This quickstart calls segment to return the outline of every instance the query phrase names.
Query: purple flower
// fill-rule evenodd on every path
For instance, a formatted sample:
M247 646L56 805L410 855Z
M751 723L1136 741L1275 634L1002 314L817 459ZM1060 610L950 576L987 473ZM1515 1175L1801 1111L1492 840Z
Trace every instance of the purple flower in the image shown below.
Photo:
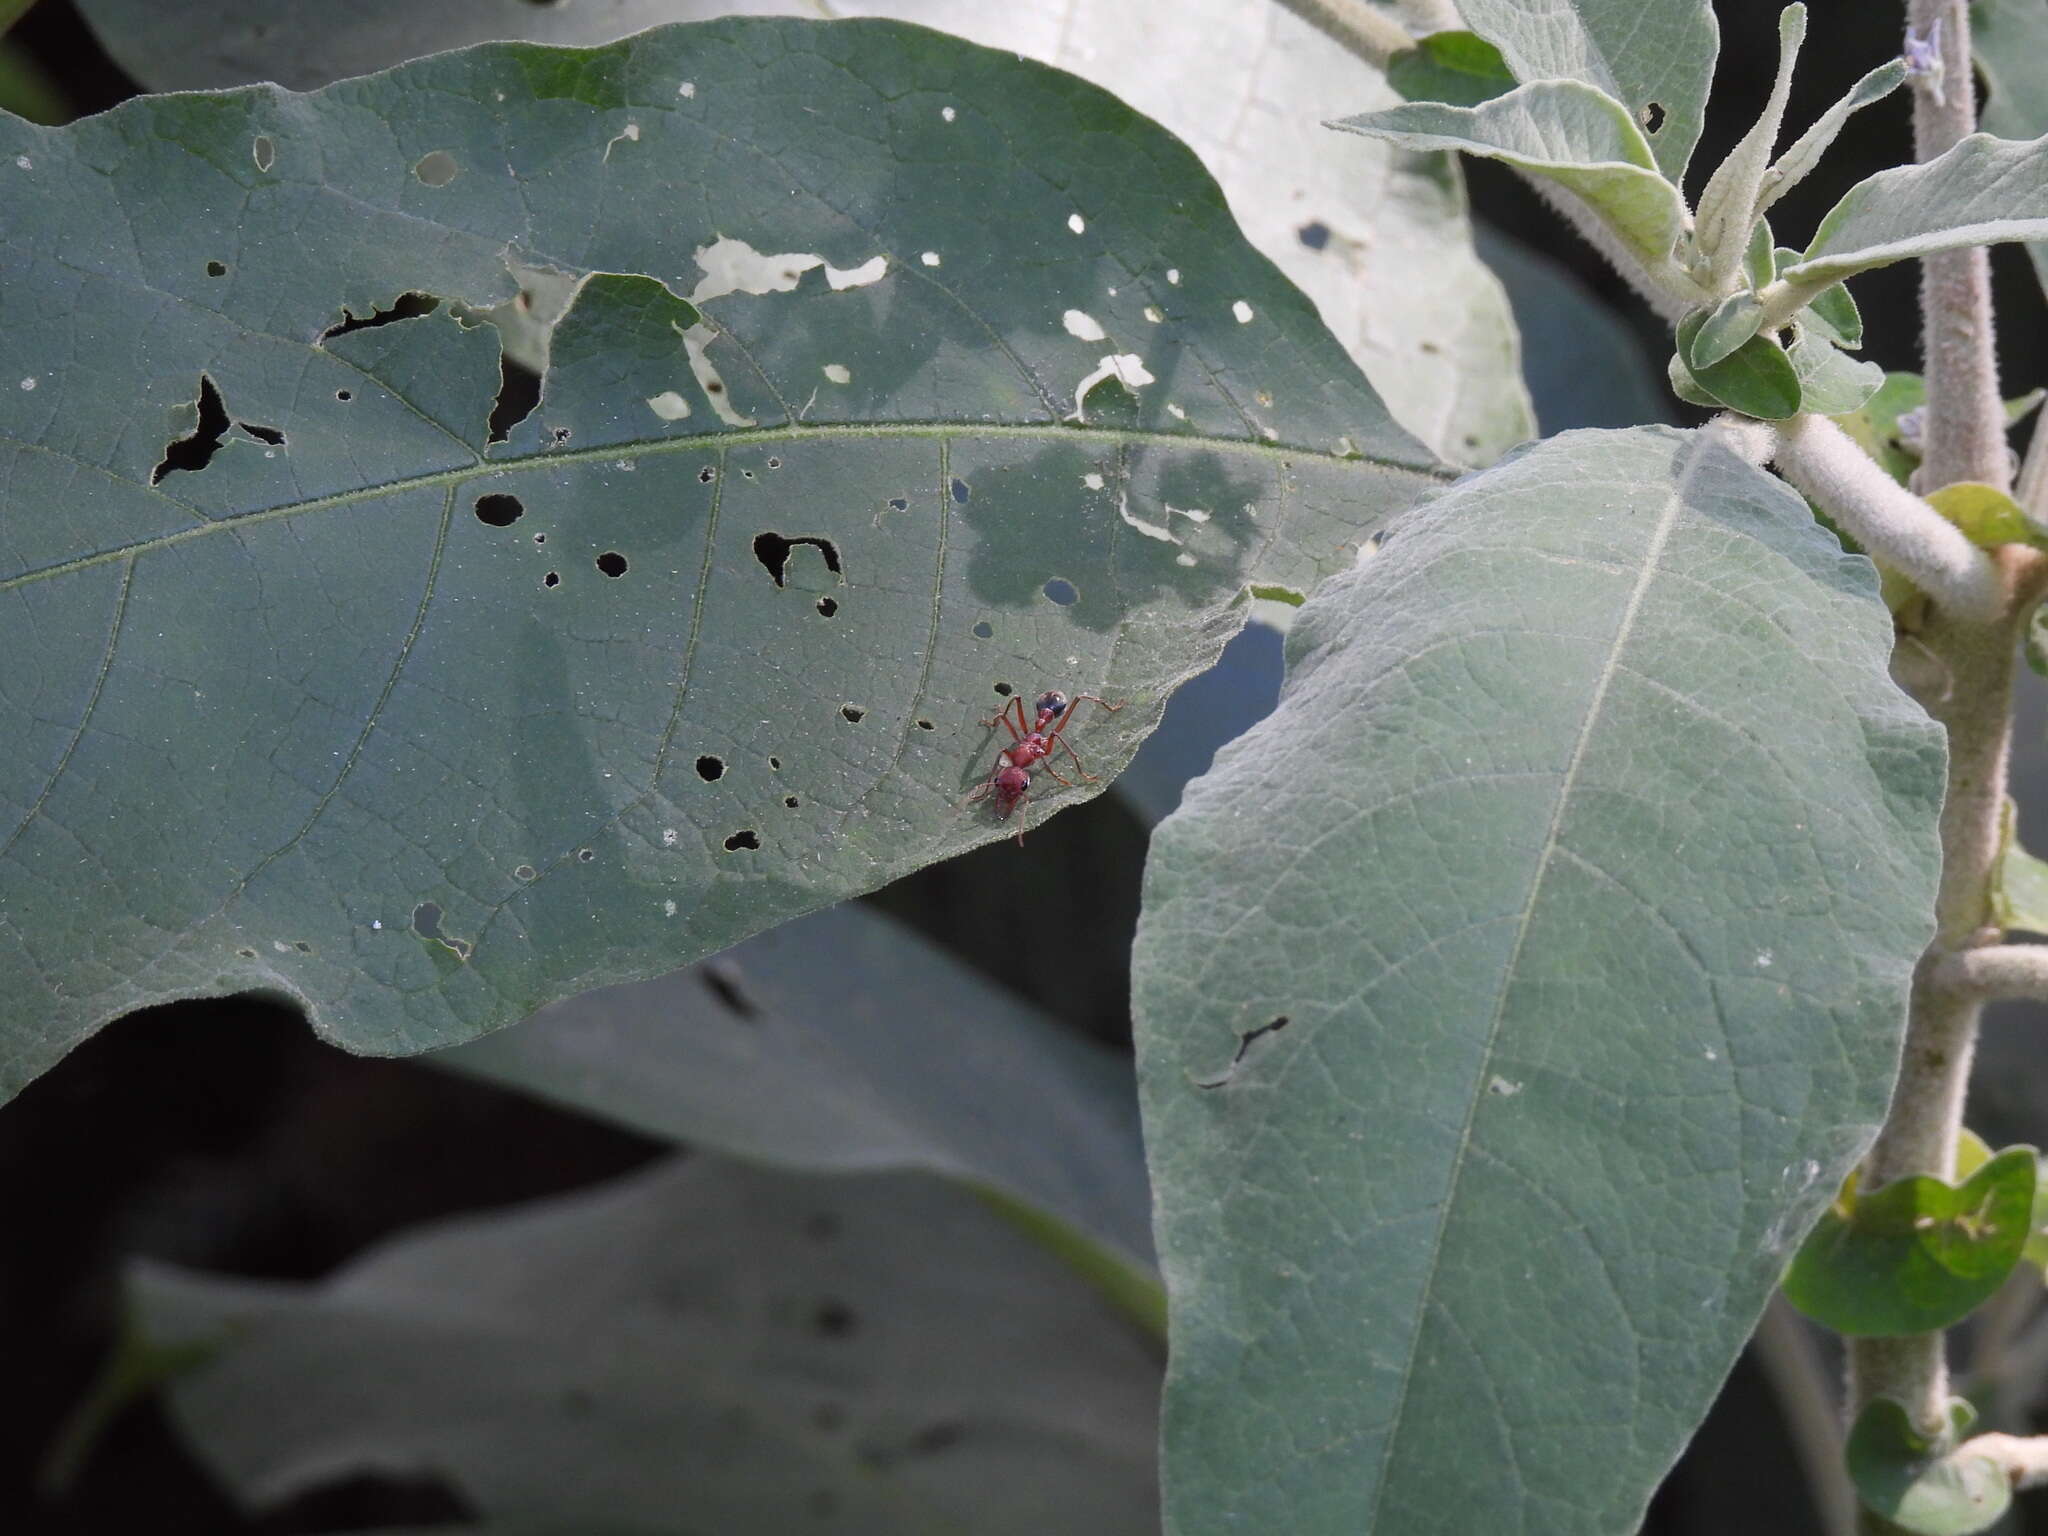
M1903 55L1909 75L1926 79L1930 93L1938 105L1943 102L1943 80L1945 72L1941 49L1942 17L1937 15L1924 38L1909 27L1905 37Z

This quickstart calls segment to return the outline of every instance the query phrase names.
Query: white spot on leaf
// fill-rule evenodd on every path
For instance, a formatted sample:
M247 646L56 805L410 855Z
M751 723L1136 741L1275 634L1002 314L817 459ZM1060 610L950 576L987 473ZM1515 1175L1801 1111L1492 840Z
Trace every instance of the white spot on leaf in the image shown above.
M696 94L696 87L694 81L685 81L680 83L678 90L679 97L686 99L693 99Z
M1128 493L1122 493L1119 498L1118 515L1128 525L1146 537L1169 543L1178 544L1182 541L1167 527L1152 523L1140 518L1130 510Z
M663 906L664 916L673 917L677 914L678 908L676 901L670 899L664 901Z
M678 838L677 828L663 828L661 839L663 847L672 847L676 845Z
M1175 557L1177 564L1186 567L1193 567L1198 563L1196 558L1192 553L1182 552Z
M1172 285L1178 285L1181 281L1181 274L1178 268L1172 268L1167 271L1167 281Z
M1100 473L1090 472L1082 476L1082 482L1086 488L1092 491L1104 490L1105 482L1104 478Z
M658 418L665 421L677 421L688 417L692 411L689 402L678 392L669 390L647 399L645 403Z
M16 157L14 164L20 169L25 171L33 169L32 161L28 155L20 155Z
M1511 1082L1503 1077L1496 1075L1490 1078L1486 1088L1488 1092L1496 1096L1508 1097L1520 1093L1525 1085Z
M1158 324L1163 322L1163 314L1157 307L1148 305L1143 309L1143 316L1149 323Z
M1237 299L1232 306L1232 314L1240 324L1249 324L1254 317L1254 312L1249 303L1242 299Z
M1079 235L1085 233L1086 225L1084 218L1077 212L1069 215L1067 224L1072 233Z
M37 387L38 381L34 376L23 378L20 382L20 388L25 391L32 391Z
M941 115L944 122L950 123L954 122L956 118L956 110L951 106L942 107Z
M826 273L829 286L835 291L866 286L879 281L886 273L888 265L887 258L879 253L857 267L849 269L837 269L827 265Z
M926 251L921 254L921 261L924 266L936 268L942 264L942 259L939 253L932 251Z
M1064 312L1062 319L1064 327L1069 334L1083 341L1097 342L1106 339L1106 333L1101 325L1089 315L1077 309L1069 309Z
M850 369L841 364L831 363L823 366L822 372L828 381L842 385L850 382L852 375Z

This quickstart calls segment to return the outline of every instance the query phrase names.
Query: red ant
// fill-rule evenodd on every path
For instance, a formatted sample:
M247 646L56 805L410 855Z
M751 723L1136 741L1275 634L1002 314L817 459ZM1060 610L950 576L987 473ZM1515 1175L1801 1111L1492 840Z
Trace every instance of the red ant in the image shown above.
M1086 700L1114 713L1124 707L1123 703L1112 704L1096 695L1084 694L1072 697L1053 689L1040 695L1034 702L1035 720L1028 723L1022 698L1012 696L998 716L978 722L991 730L1000 723L1010 730L1013 744L998 753L996 769L966 797L968 804L992 795L999 814L1006 820L1028 796L1032 783L1030 770L1041 764L1060 785L1074 787L1049 761L1055 746L1066 749L1082 779L1093 782L1098 777L1088 772L1063 733L1073 718L1073 707ZM1016 835L1021 846L1024 831L1021 824Z

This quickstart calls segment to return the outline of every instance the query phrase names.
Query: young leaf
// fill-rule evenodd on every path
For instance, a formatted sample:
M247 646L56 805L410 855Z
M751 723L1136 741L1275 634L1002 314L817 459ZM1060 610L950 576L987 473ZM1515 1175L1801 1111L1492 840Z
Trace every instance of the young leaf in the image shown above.
M916 27L744 19L655 31L585 53L491 44L298 98L272 88L139 100L57 131L0 119L9 323L0 328L1 635L24 724L1 752L0 1092L11 1091L110 1016L163 999L263 987L302 999L323 1035L360 1051L410 1052L467 1039L590 986L651 975L1015 828L959 800L993 762L993 707L1051 685L1131 702L1086 728L1093 768L1106 779L1125 761L1173 686L1216 654L1253 583L1306 591L1434 476L1430 455L1396 427L1304 297L1237 236L1215 185L1166 134L1076 78ZM588 277L559 328L538 408L492 443L498 333L450 312L510 298L506 256Z
M2048 71L2042 70L2042 59L2048 59L2048 7L2039 0L1974 0L1971 12L1971 42L1977 65L1990 89L1979 118L1983 129L2006 139L2031 139L2048 132ZM2048 291L2048 243L2033 242L2027 248L2039 282Z
M1770 226L1767 220L1759 218L1752 228L1743 259L1743 280L1752 290L1761 288L1775 277L1777 267L1774 243Z
M1986 548L1993 548L2003 544L2033 542L2035 534L2023 511L2010 495L1991 485L1964 481L1944 486L1928 494L1925 499L1943 516L1960 528L1974 543Z
M1722 406L1760 419L1775 420L1788 418L1800 411L1802 396L1799 375L1782 347L1768 335L1754 335L1723 360L1709 367L1686 369L1695 388ZM1678 360L1687 357L1705 317L1697 312L1682 320L1677 329Z
M1847 1469L1863 1503L1912 1536L1972 1536L1996 1523L2011 1503L2012 1489L2004 1470L1991 1459L1957 1451L1962 1435L1974 1420L1975 1412L1960 1398L1951 1403L1951 1423L1933 1440L1916 1430L1904 1408L1893 1399L1874 1398L1851 1427L1846 1446Z
M1473 33L1448 29L1419 38L1415 47L1390 57L1386 70L1387 81L1407 100L1473 107L1514 89L1517 83L1495 46Z
M1619 100L1646 131L1660 172L1674 185L1680 184L1701 128L1718 46L1718 29L1710 0L1574 0L1569 4L1534 6L1526 0L1460 0L1459 11L1469 28L1497 45L1514 77L1521 81L1576 80Z
M2019 839L2013 807L2008 801L2005 836L1992 893L1993 913L2001 928L2048 935L2048 864L2028 851ZM2044 665L2036 656L2041 647L2042 611L2038 607L2031 621L2027 647L2030 661L2039 672Z
M1894 59L1865 75L1805 132L1766 173L1757 204L1760 215L1809 174L1855 112L1886 97L1908 78L1904 60Z
M1943 757L1940 733L1888 680L1891 628L1867 560L1844 555L1792 491L1703 434L1640 429L1560 436L1459 484L1401 519L1374 558L1318 590L1296 619L1279 709L1229 748L1155 832L1134 962L1134 1005L1161 1258L1175 1317L1165 1437L1169 1526L1183 1536L1313 1528L1381 1536L1509 1530L1544 1536L1627 1530L1716 1391L1797 1241L1856 1161L1887 1108L1912 959L1929 934ZM1674 1281L1669 1256L1712 1252L1713 1275ZM1785 899L1765 911L1744 896L1762 879ZM1829 785L1829 816L1812 816L1814 784Z
M1797 57L1806 33L1806 6L1795 3L1782 10L1779 21L1779 58L1774 85L1757 120L1716 169L1699 198L1695 219L1696 245L1707 263L1706 287L1718 293L1735 274L1760 212L1759 192L1782 126Z
M1902 1179L1877 1190L1854 1192L1848 1211L1831 1206L1802 1245L1783 1281L1785 1294L1796 1308L1835 1331L1852 1337L1891 1336L1939 1330L1960 1322L1992 1295L2017 1264L2030 1233L2036 1174L2036 1153L2029 1147L2005 1149L1956 1186L1927 1175Z
M1820 334L1805 334L1797 339L1786 353L1800 384L1800 409L1830 416L1856 411L1881 387L1885 374L1878 365L1850 358Z
M1157 1358L1147 1339L969 1192L914 1174L803 1177L692 1155L585 1193L414 1232L378 1248L319 1285L240 1282L155 1266L138 1267L129 1287L142 1328L159 1347L221 1340L213 1360L172 1384L173 1420L209 1470L246 1505L271 1505L344 1472L404 1466L437 1473L478 1516L579 1521L577 1528L772 1536L828 1527L863 1532L1119 1536L1158 1527L1155 1463Z
M1834 344L1852 350L1859 348L1862 342L1863 328L1860 312L1848 288L1841 284L1834 284L1817 295L1798 316Z
M1673 246L1685 229L1686 215L1680 193L1658 173L1647 141L1621 104L1592 87L1569 81L1538 81L1470 109L1419 102L1345 119L1334 126L1413 150L1456 150L1513 165L1563 186L1583 199L1648 270L1669 269Z
M1694 328L1686 357L1689 366L1696 369L1710 368L1725 359L1757 333L1763 314L1762 306L1753 293L1745 289L1729 295Z
M1472 225L1454 157L1406 155L1382 145L1331 138L1325 121L1399 99L1380 72L1279 7L1242 0L1129 0L1068 6L1055 17L1045 6L964 0L706 0L609 0L603 4L514 4L496 0L213 0L203 27L163 0L85 0L80 9L119 64L153 90L213 89L269 80L305 90L460 46L498 39L584 45L606 44L660 21L707 20L732 13L883 18L918 23L1068 70L1105 88L1182 139L1216 176L1247 239L1305 291L1405 426L1448 459L1483 465L1535 433L1505 294L1472 249Z
M2048 238L2048 138L2014 142L1974 133L1932 161L1899 167L1873 175L1846 193L1822 220L1804 254L1781 275L1796 288L1815 291L1858 272L1947 249Z

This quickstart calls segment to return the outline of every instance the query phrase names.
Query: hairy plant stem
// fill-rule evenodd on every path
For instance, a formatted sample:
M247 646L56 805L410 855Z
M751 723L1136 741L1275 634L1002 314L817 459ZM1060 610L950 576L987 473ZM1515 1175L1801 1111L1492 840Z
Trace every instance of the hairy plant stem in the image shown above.
M1931 982L1948 955L1999 941L1991 906L1991 883L1999 856L2011 732L2011 696L2019 627L2041 585L2040 555L2012 545L1996 555L2005 595L2002 613L1986 622L1935 609L1916 637L1945 676L1937 695L1921 700L1948 731L1950 768L1939 828L1944 861L1936 901L1936 935L1915 972L1899 1079L1888 1117L1862 1169L1863 1188L1871 1189L1915 1173L1951 1178L1981 1002L1969 994ZM1928 396L1920 490L1972 479L2006 489L2010 484L2004 416L1997 385L1987 257L1980 249L1925 258L1922 285L1923 343ZM1949 149L1977 126L1967 0L1908 0L1908 21L1915 36L1941 39L1944 72L1915 80L1915 156L1924 163ZM1892 1397L1925 1431L1938 1431L1945 1422L1949 1388L1944 1335L1848 1341L1847 1413L1852 1422L1877 1396ZM1891 1523L1865 1509L1863 1530L1890 1533Z
M1377 68L1383 68L1392 54L1415 46L1412 36L1399 24L1362 0L1277 0L1281 5L1303 18L1352 53Z

